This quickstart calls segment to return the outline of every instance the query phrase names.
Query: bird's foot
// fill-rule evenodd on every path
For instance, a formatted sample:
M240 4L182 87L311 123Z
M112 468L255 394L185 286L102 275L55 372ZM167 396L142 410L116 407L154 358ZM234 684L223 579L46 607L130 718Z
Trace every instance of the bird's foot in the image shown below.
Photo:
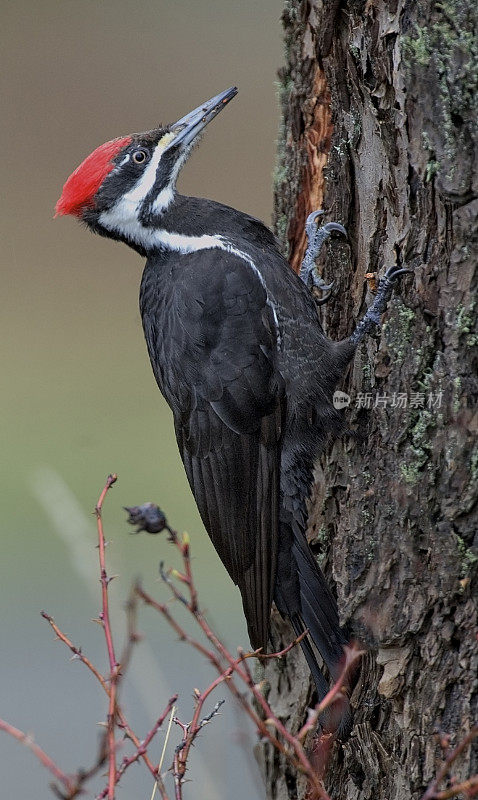
M363 318L357 325L349 340L354 344L358 344L375 326L379 326L382 313L384 312L391 297L393 289L396 284L399 277L412 272L413 270L402 268L396 265L389 268L383 277L380 279L377 292L373 302L365 314Z
M324 243L329 237L334 230L347 237L346 229L338 223L331 222L321 227L317 227L317 220L324 212L319 210L311 213L308 217L306 221L305 229L308 241L307 249L299 273L300 277L308 288L315 287L328 294L316 301L319 305L325 304L331 295L331 289L335 283L326 284L322 277L317 273L315 262Z

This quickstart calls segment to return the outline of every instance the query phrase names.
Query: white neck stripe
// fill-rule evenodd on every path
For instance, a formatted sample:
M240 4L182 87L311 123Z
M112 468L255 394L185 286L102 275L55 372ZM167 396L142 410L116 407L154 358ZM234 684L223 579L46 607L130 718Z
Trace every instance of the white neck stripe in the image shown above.
M193 236L167 231L163 229L145 227L135 218L124 218L122 205L124 197L114 208L100 215L99 221L102 226L113 232L117 232L141 246L147 251L154 248L174 251L184 254L195 252L205 249L217 248L235 255L245 261L251 268L265 290L267 295L267 303L272 311L277 334L277 344L280 345L280 335L275 305L270 297L262 275L254 263L253 259L243 251L235 247L220 235L209 235Z

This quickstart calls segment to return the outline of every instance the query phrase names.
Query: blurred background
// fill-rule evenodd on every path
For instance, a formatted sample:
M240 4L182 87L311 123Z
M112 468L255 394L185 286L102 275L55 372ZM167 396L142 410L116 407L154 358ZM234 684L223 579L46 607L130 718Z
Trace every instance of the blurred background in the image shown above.
M191 534L195 573L202 604L216 628L231 648L248 645L239 598L202 529L176 450L170 414L153 382L137 308L142 259L125 247L89 234L71 218L53 220L53 208L68 174L104 140L174 120L229 85L237 84L240 94L212 125L179 181L181 192L210 197L271 221L271 179L279 115L273 80L282 58L279 0L208 0L148 0L138 3L116 0L44 0L38 2L2 2L3 67L1 256L2 262L2 487L0 716L30 733L67 772L88 766L95 756L100 722L106 719L105 697L90 675L54 637L39 611L44 608L101 669L107 670L102 630L90 621L100 611L94 505L109 471L118 471L119 481L108 497L104 514L109 572L120 576L110 587L117 640L120 644L126 627L123 606L135 576L164 600L169 593L158 579L158 561L175 562L173 549L162 536L132 536L121 507L154 500L164 508L172 525ZM146 733L174 690L180 693L178 714L186 722L192 717L192 687L204 688L214 678L211 669L146 608L138 624L146 639L137 648L123 691L124 704L140 737ZM192 755L186 798L260 798L264 794L252 754L254 735L226 692L218 693L227 699L221 714L202 734ZM25 748L0 735L1 797L50 799L49 776ZM150 798L152 782L143 768L134 768L126 775L118 797ZM180 740L179 729L173 731L172 747ZM161 734L155 746L158 755L164 739ZM92 791L105 786L101 778Z

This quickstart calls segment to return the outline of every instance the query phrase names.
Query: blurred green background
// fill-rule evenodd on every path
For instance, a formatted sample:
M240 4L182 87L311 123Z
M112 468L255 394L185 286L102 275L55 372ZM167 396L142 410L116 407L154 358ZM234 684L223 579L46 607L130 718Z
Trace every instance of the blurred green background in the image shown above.
M201 525L176 452L170 415L154 383L141 330L137 299L143 260L125 247L89 234L70 218L53 221L53 209L66 177L90 151L107 139L174 120L229 85L237 84L241 93L211 126L180 180L180 191L211 197L270 221L271 183L278 119L274 80L282 59L279 0L148 1L139 3L115 0L43 0L39 2L2 2L3 68L1 240L2 264L2 409L1 690L0 715L34 736L66 771L89 765L96 752L98 723L106 718L105 697L83 666L71 660L38 612L44 608L102 669L106 669L102 632L89 621L99 613L99 591L93 507L108 471L117 471L120 477L105 506L109 571L120 575L110 588L119 643L124 631L123 605L134 577L141 574L144 584L166 599L168 592L157 580L159 560L174 561L174 552L163 536L130 536L122 506L154 500L160 503L174 527L191 532L195 573L202 602L217 629L232 648L248 643L238 595L211 547ZM140 736L145 734L173 691L180 691L179 714L186 722L192 715L191 688L207 686L214 674L198 655L179 642L161 620L145 609L139 619L146 640L138 646L123 692L124 703ZM254 736L228 694L218 693L227 699L222 715L204 731L193 752L186 798L260 798L264 794L252 755ZM2 734L0 741L1 798L50 798L49 777L29 752ZM142 769L132 768L118 797L150 798L152 781ZM171 744L179 742L179 730L174 730Z

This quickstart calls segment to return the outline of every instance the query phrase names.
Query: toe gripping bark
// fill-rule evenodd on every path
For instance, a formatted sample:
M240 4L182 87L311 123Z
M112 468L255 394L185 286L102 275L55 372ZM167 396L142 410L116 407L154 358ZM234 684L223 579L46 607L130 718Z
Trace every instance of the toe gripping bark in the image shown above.
M324 212L319 210L313 212L308 216L305 227L308 242L308 246L299 273L300 277L308 288L315 287L326 293L320 300L316 300L318 305L322 305L327 302L331 295L331 290L335 282L327 285L322 277L317 273L315 262L325 241L330 237L331 233L335 231L347 236L346 230L341 224L332 222L322 227L317 227L316 221Z
M384 276L380 279L377 293L372 304L356 327L350 338L351 342L356 345L372 330L374 326L379 326L381 314L384 312L391 297L393 289L397 282L398 278L404 274L412 272L412 270L398 267L399 266L391 266L387 271Z
M308 246L299 273L300 277L308 288L317 288L326 293L322 298L315 302L321 306L329 300L334 282L327 284L317 272L315 262L325 241L330 237L331 233L335 231L347 236L346 230L341 224L333 222L327 224L322 227L317 227L316 221L324 212L319 210L311 213L307 218L305 228L308 241ZM351 342L356 345L372 330L374 326L379 326L381 314L384 312L389 301L394 287L399 277L412 271L395 265L389 268L379 283L378 291L372 304L356 327L350 338Z

